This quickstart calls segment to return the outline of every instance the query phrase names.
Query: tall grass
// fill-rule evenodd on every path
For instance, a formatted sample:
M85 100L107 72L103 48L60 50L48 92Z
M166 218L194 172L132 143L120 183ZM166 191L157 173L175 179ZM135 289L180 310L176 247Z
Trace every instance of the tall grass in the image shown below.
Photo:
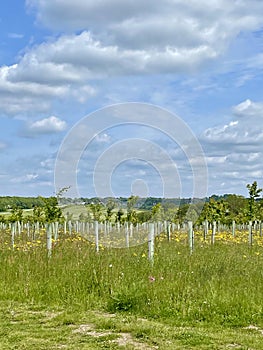
M167 242L162 236L156 238L154 265L147 260L147 244L127 249L102 248L99 253L95 252L94 244L80 237L74 235L62 238L54 244L51 258L48 258L44 240L34 245L29 242L13 250L3 243L0 253L0 300L14 301L37 304L53 307L61 306L84 311L93 308L116 312L132 313L141 317L160 319L175 325L210 323L221 325L242 326L253 324L263 325L263 305L262 301L263 279L263 248L259 246L249 247L246 243L218 242L213 246L200 241L196 243L193 254L190 255L185 239Z

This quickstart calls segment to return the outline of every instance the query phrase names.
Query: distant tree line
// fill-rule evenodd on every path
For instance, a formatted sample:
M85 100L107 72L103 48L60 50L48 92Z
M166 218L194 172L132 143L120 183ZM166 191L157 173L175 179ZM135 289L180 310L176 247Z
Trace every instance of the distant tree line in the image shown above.
M3 196L1 197L0 198L0 212L4 212L13 209L11 208L26 209L32 209L35 207L43 207L44 205L43 201L41 197L28 197L8 196Z
M33 221L51 222L63 220L71 220L72 216L68 212L64 218L62 212L61 205L74 204L81 204L86 206L86 214L81 213L79 220L92 221L90 220L121 222L140 223L148 221L159 221L166 220L171 222L180 223L188 221L196 222L200 224L206 220L210 222L214 221L229 224L234 220L239 223L259 220L263 220L263 200L261 196L263 190L258 185L256 181L251 184L247 184L248 197L234 194L226 194L221 196L214 195L208 198L200 199L166 199L150 197L145 199L133 195L128 198L121 197L117 198L110 197L101 199L96 197L92 198L82 198L74 199L61 197L64 189L56 195L48 198L42 197L9 197L11 196L0 197L0 211L9 211L8 221L21 221L23 217L23 209L33 209L32 214L26 218Z

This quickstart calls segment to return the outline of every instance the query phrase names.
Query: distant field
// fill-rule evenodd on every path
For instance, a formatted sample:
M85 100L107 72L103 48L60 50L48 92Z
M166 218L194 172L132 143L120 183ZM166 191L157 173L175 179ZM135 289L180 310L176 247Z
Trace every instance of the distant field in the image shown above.
M68 213L73 215L73 220L77 220L78 219L80 214L82 214L86 215L87 213L87 208L83 205L70 205L62 207L62 211L64 216ZM30 215L32 215L33 209L24 209L23 212L23 216L26 217ZM7 216L11 215L10 214L10 211L6 211L8 212L1 212L0 215Z
M23 212L23 216L26 217L30 215L32 215L33 209L24 209ZM5 211L7 212L0 212L0 215L2 215L7 217L11 214L10 211Z
M63 215L66 216L68 212L71 215L73 215L73 219L76 220L78 219L81 214L87 215L87 208L83 205L70 205L62 208Z

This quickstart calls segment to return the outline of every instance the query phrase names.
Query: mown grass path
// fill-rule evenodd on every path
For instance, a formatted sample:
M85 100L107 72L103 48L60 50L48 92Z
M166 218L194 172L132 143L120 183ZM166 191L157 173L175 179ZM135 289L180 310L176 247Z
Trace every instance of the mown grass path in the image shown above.
M0 348L8 350L15 349L27 350L62 349L140 349L144 350L153 349L238 349L250 349L261 350L263 342L262 330L251 325L249 327L231 328L216 326L195 326L175 327L164 323L124 314L111 314L93 310L80 313L72 310L54 309L48 309L42 306L20 304L16 303L0 303L0 309L1 313Z

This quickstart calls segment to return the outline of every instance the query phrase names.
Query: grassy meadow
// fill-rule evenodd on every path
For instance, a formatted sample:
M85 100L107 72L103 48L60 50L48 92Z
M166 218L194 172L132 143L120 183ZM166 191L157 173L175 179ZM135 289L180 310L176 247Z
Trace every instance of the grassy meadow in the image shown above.
M263 304L262 300L263 282L263 238L254 234L253 246L249 246L247 232L237 232L234 238L230 232L217 233L214 245L211 245L211 231L204 242L203 232L195 232L195 244L193 254L189 253L187 233L181 232L172 232L170 242L163 233L155 238L154 264L148 260L148 243L133 247L116 249L101 246L98 253L95 249L95 244L76 234L71 235L60 232L58 239L52 243L52 256L48 257L46 246L46 234L44 229L34 239L25 231L15 237L14 249L10 243L10 229L2 230L0 241L0 325L0 349L182 349L263 349Z

